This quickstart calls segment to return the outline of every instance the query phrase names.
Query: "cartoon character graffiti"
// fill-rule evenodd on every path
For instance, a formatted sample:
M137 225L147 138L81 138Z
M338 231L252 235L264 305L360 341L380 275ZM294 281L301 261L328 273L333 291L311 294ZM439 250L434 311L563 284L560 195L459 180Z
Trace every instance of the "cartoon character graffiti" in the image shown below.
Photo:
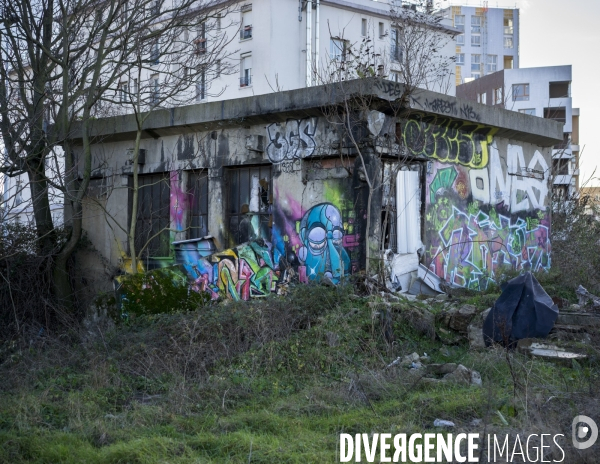
M318 280L324 276L328 277L333 283L338 283L345 274L350 272L351 265L349 256L343 245L344 230L341 213L337 207L330 203L321 203L313 207L305 213L300 223L300 237L303 245L298 251L298 258L305 268L300 270L301 280Z

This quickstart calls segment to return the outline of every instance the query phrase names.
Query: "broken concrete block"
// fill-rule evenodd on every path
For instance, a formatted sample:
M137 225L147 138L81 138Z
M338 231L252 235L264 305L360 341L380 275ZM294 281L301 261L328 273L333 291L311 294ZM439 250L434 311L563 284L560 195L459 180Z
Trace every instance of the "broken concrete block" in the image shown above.
M466 385L470 385L481 386L482 384L481 376L476 370L471 370L460 364L456 368L453 372L446 374L443 378L443 380L460 384Z
M443 378L446 381L452 382L460 384L471 385L471 373L469 369L462 365L458 365L456 369L452 372L445 375Z
M459 308L453 308L444 315L444 323L451 329L459 332L466 333L468 332L468 326L478 313L477 307L470 305L464 305Z
M482 386L482 379L480 373L474 370L471 370L471 384L477 386Z
M485 348L485 345L483 332L483 328L481 325L471 324L467 329L470 346L470 348L475 349L481 349Z

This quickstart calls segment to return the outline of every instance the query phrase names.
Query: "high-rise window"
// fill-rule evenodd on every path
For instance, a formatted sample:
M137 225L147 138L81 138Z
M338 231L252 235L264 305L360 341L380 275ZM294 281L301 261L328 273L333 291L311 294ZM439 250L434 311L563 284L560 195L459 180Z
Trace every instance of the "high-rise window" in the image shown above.
M241 56L240 73L241 71L240 79L240 87L246 87L251 85L252 81L252 58L251 54L245 54Z
M464 65L465 61L465 54L463 53L457 53L456 56L456 64L459 65Z
M514 101L528 101L529 99L529 84L513 84L512 88L513 100Z
M471 33L473 33L477 34L481 33L481 16L471 16Z
M471 55L471 72L481 73L481 55Z
M361 23L361 35L364 37L368 36L367 35L367 20L366 18L362 18Z
M196 84L196 101L202 101L206 99L206 74L205 70L202 70L199 74L197 78L198 78L198 82Z
M347 45L347 41L337 38L330 38L330 59L344 61L346 58Z
M505 17L504 20L504 34L507 35L512 35L513 33L513 19L508 17Z
M486 73L492 73L497 71L497 55L487 55L486 69Z
M251 5L247 5L242 8L241 28L240 35L240 39L244 40L252 38L253 27L252 24L252 10Z
M155 105L160 102L160 93L159 74L154 74L150 76L150 98L151 104Z
M124 103L128 101L129 101L129 86L127 81L126 81L119 83L118 90L118 96L119 102Z
M394 61L402 62L403 58L403 50L400 41L400 30L396 28L392 28L390 38L391 38L390 49L390 58Z
M464 32L465 28L465 16L463 15L455 15L454 18L454 27L459 30Z
M481 45L481 36L479 35L472 35L471 38L471 46L474 47L480 47Z

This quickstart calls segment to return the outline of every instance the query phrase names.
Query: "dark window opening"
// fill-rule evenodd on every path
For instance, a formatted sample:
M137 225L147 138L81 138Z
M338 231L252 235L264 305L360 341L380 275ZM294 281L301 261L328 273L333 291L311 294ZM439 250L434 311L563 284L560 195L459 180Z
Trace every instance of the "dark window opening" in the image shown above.
M138 179L138 201L135 236L134 241L137 254L141 257L166 257L170 255L170 187L169 172L156 174L140 175ZM130 189L130 201L133 201L133 191ZM130 186L134 185L131 177ZM129 211L133 211L130 203Z
M566 107L551 107L549 108L544 108L544 118L554 120L560 122L564 124L566 121Z
M206 170L190 171L188 175L189 220L188 239L196 239L208 235L208 175Z
M550 82L549 87L549 98L569 98L569 88L570 82Z
M565 159L559 159L557 160L553 160L553 167L554 175L568 175L569 173L569 161L571 160Z
M563 142L560 143L553 146L554 149L566 149L570 148L570 141L571 143L570 133L563 133Z
M261 238L270 241L272 220L272 182L270 165L261 167L254 167L232 168L227 171L228 200L227 209L229 236L231 244L238 244Z

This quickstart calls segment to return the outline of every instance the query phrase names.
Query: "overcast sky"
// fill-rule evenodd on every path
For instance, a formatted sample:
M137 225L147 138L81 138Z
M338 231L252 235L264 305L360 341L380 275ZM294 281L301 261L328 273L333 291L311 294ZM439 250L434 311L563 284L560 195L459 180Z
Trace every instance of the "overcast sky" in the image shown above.
M571 64L573 72L572 79L573 107L580 107L580 146L585 146L581 159L582 180L588 179L596 168L594 184L600 186L600 111L600 85L600 0L522 0L516 4L520 7L520 67L530 67ZM489 1L489 7L495 6L495 2Z

